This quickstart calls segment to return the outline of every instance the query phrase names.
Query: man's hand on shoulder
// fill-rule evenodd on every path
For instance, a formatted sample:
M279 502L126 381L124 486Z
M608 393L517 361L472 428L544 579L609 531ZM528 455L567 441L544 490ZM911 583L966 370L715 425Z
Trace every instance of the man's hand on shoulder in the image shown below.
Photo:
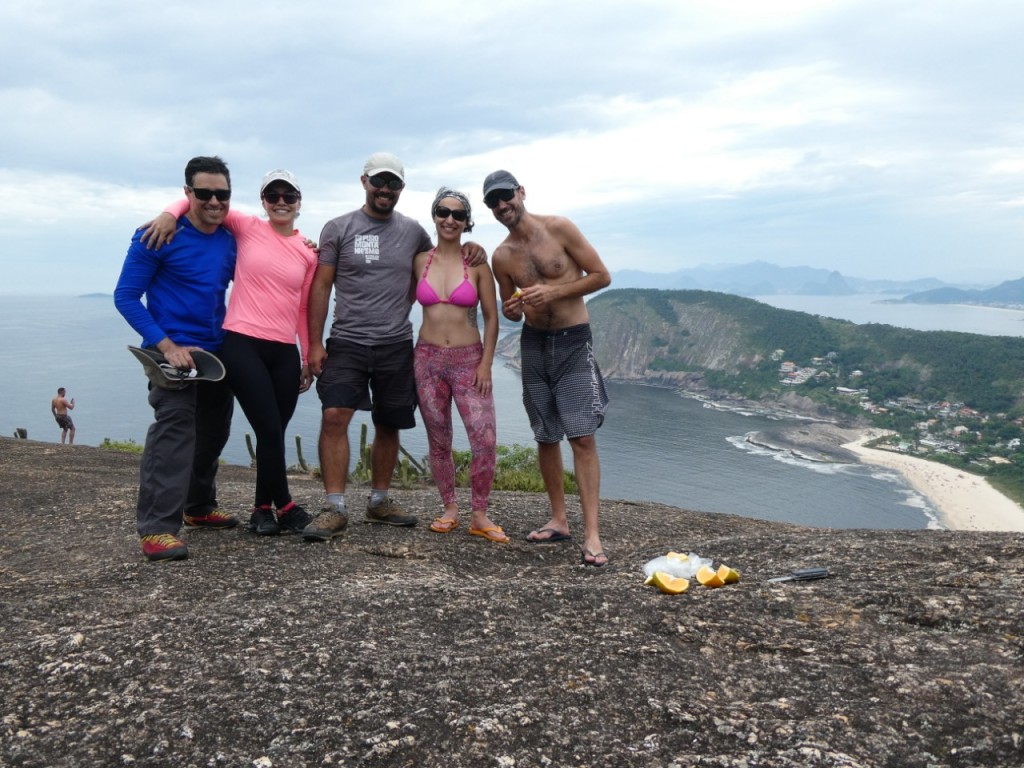
M487 253L479 244L470 241L462 244L462 253L469 266L478 266L487 262Z

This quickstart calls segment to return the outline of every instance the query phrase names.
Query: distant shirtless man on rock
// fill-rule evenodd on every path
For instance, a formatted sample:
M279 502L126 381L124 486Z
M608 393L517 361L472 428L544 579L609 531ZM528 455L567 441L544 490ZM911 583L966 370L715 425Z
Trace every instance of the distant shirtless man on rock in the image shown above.
M74 397L69 400L65 397L66 393L66 389L62 387L57 389L57 396L52 399L51 404L51 411L58 425L61 429L61 444L74 445L75 427L73 421L68 411L74 409Z
M529 533L526 540L535 543L563 541L570 537L564 493L560 439L567 437L572 448L584 528L581 558L583 565L601 567L608 563L599 538L600 469L595 432L602 424L609 400L595 359L588 313L583 297L611 284L610 274L594 248L572 222L563 217L531 214L525 210L526 191L509 172L500 170L488 175L483 184L484 203L510 233L494 252L491 263L499 286L503 315L514 322L526 318L521 335L523 399L538 446L539 464L551 505L551 518L544 526Z

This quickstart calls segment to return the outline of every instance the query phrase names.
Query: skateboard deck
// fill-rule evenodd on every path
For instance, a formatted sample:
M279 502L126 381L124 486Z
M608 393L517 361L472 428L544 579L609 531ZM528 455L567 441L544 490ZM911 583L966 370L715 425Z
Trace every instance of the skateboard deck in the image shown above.
M212 353L197 348L189 351L196 368L187 370L179 369L168 363L161 353L153 349L128 346L129 351L140 361L149 380L156 386L168 389L181 389L194 382L203 381L221 381L225 375L224 364Z

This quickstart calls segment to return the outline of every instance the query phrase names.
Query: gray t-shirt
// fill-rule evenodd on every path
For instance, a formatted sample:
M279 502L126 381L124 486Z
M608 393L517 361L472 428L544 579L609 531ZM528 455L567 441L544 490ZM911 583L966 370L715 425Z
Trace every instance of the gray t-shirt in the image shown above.
M413 263L416 254L432 247L431 239L424 228L415 220L396 212L384 220L373 218L359 209L328 221L320 235L319 264L335 266L335 317L330 333L331 337L366 345L377 345L412 339L412 326L409 318Z

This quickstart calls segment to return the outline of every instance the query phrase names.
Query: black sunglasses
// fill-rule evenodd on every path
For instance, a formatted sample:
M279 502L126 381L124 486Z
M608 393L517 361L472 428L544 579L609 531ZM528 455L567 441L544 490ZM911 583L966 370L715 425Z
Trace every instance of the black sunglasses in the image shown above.
M494 190L484 197L484 203L488 208L493 209L501 202L508 202L512 200L516 194L516 190L506 189Z
M404 182L400 179L396 178L388 178L382 175L376 175L368 177L369 182L374 188L379 189L385 187L393 191L397 191L401 189L405 186Z
M283 198L284 202L289 205L294 204L302 198L298 192L288 192L266 191L263 196L265 200L271 204L276 204L279 200Z
M214 197L220 202L227 202L231 196L231 189L212 189L189 187L193 195L199 200L204 202L209 201Z
M434 216L442 220L446 219L450 216L453 217L456 222L466 222L468 217L466 210L450 209L444 206L437 206L434 210Z

